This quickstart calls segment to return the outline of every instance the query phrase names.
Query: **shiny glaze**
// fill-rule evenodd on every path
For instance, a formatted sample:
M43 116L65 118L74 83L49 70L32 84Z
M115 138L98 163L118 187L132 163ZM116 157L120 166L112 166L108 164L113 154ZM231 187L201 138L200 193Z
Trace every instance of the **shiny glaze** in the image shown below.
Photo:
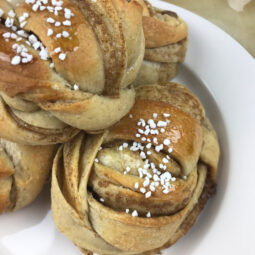
M173 157L180 161L191 162L191 166L198 158L201 150L203 138L203 131L199 122L186 113L169 104L157 101L149 100L137 100L130 112L133 116L133 118L129 118L129 114L126 116L116 125L110 130L110 136L112 140L117 139L123 139L136 141L142 143L148 143L147 141L143 142L141 137L136 137L139 127L137 124L139 119L143 119L147 122L149 119L153 119L155 123L169 119L170 123L165 128L165 132L157 135L147 135L146 138L150 138L152 145L156 146L163 143L166 138L171 141L171 145L164 145L164 150L167 154L169 147L173 149L172 153ZM172 115L167 118L162 115L167 112ZM157 137L158 144L153 143L153 137ZM158 118L153 118L153 113L158 113Z
M25 29L33 32L46 47L57 71L61 73L63 77L73 84L78 83L81 89L87 90L86 85L85 85L92 75L95 69L99 72L103 72L103 64L100 60L101 54L96 38L93 31L83 15L75 4L74 4L69 0L64 0L62 7L63 9L67 8L74 14L70 19L66 19L63 10L59 12L57 16L47 10L34 12L31 10L32 6L25 3L19 6L16 10L18 16L22 16L24 12L30 13L26 23ZM62 37L56 39L56 35L63 32L64 30L70 34L67 38ZM56 27L54 23L47 22L48 17L57 22L61 22L60 26ZM66 54L65 61L59 60L59 54L62 53ZM65 26L61 23L66 20L71 21L71 26ZM48 29L52 29L54 33L50 36L47 36ZM60 47L62 49L59 53L54 52L55 49ZM96 79L93 83L97 84L97 78L92 79ZM99 90L103 91L103 83L102 86Z
M16 53L12 48L12 45L16 42L12 39L8 39L8 41L7 41L3 38L3 34L7 32L11 32L2 25L0 25L0 62L6 62L10 63L12 58L13 57L17 54Z
M47 86L49 85L43 81L50 78L50 74L49 63L46 61L41 60L41 59L35 51L25 44L24 40L18 42L14 39L5 40L2 35L7 32L13 32L7 28L0 24L0 89L9 96L12 97L20 93L25 92L35 87ZM27 49L29 54L33 55L33 60L25 64L21 63L17 65L12 65L11 61L14 56L18 56L21 54L17 54L15 50L12 49L13 44L17 44L20 45L24 45Z
M78 26L82 23L81 20L81 15L77 8L68 1L64 1L63 8L67 8L71 10L75 15L75 16L68 20L72 22L72 26L63 26L62 23L63 21L67 20L64 16L64 12L62 11L59 12L58 16L56 16L52 13L47 10L34 12L32 10L32 5L24 3L16 9L18 16L22 16L23 12L27 12L31 15L27 20L28 22L25 28L34 30L34 26L30 23L40 22L40 30L35 31L33 32L43 39L48 38L50 42L48 44L45 39L43 41L50 53L51 57L57 57L57 53L54 53L54 49L61 46L62 52L69 52L81 44L77 35L77 30ZM67 38L62 37L60 38L56 38L55 35L64 31L66 31L71 35ZM54 23L48 23L46 18L51 18L58 22L62 22L60 26L56 27ZM53 35L48 37L47 34L48 29L52 29L54 33ZM52 6L49 4L45 5L46 6Z

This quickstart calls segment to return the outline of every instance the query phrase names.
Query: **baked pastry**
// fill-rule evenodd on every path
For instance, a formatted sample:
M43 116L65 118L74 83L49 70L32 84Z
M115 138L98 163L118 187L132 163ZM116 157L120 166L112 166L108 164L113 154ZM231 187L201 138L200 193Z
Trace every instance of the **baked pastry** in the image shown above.
M174 78L177 74L179 64L184 61L187 48L187 38L188 34L187 29L187 24L174 12L157 9L153 7L146 1L142 0L138 0L143 7L143 28L145 36L145 45L146 47L144 59L142 66L136 79L134 84L138 85L143 84L149 84L168 81Z
M135 91L128 86L134 81L142 63L145 49L142 25L142 7L134 0L99 0L95 1L87 0L38 1L30 0L10 0L7 5L13 9L5 14L7 0L0 3L1 14L2 18L0 28L0 89L3 102L1 108L8 108L8 116L24 129L35 130L47 137L48 133L58 134L68 133L65 138L55 137L55 142L62 142L71 138L74 133L70 126L90 132L98 132L114 124L129 111L135 101ZM0 124L0 136L5 136L6 138L25 142L27 137L13 137L15 132L7 137L7 132L1 132L2 128ZM48 140L42 143L47 144Z
M27 102L22 99L16 98L14 99L0 92L0 137L7 139L14 142L31 145L47 145L61 143L65 142L69 140L76 135L80 131L75 128L71 127L60 121L56 118L47 112L42 110L31 102Z
M207 200L215 191L215 184L219 154L219 147L216 133L205 115L204 109L200 102L187 88L174 82L140 86L136 90L136 102L129 114L103 134L93 135L80 134L60 148L54 160L52 178L52 206L53 218L58 229L71 240L86 254L96 253L101 254L154 254L162 249L170 246L186 233L194 223Z
M30 204L35 199L42 189L45 182L49 176L55 151L56 151L56 146L52 145L46 146L31 146L14 143L1 138L0 141L0 214L4 212L15 211Z

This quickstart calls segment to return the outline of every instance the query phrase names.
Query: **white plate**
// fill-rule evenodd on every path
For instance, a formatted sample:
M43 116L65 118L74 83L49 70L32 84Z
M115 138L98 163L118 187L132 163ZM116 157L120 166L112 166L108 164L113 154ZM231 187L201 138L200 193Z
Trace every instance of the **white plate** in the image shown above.
M175 11L186 20L189 26L189 47L187 57L176 80L185 84L198 96L205 106L208 115L212 121L219 135L222 153L219 169L217 194L208 204L192 230L173 247L164 252L164 254L195 255L236 254L255 255L255 165L254 161L255 155L255 61L241 46L228 35L217 27L200 17L188 11L166 3L154 0L153 3L158 7ZM80 251L67 239L57 231L51 218L49 187L39 197L34 203L26 208L15 213L1 215L0 220L0 255L81 255Z

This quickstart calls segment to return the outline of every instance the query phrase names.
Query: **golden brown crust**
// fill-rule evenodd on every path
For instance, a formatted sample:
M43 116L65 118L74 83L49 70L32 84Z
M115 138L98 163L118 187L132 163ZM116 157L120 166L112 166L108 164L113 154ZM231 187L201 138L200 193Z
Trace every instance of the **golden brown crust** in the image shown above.
M180 24L176 26L171 26L170 22L167 23L160 20L154 17L148 17L144 16L143 19L143 27L145 36L146 48L153 48L165 46L174 43L178 42L182 40L187 37L187 27L186 23L182 22L180 22Z
M10 3L5 0L1 0L3 1L0 1L0 7L3 11L4 12L2 16L2 18L6 19L7 17L8 12L12 9L12 7Z
M159 144L163 144L164 139L168 138L172 143L164 148L166 152L171 147L173 150L172 155L182 164L183 170L183 175L188 175L194 167L197 162L200 153L202 142L202 129L199 123L195 120L189 117L189 115L166 103L158 101L146 100L137 100L130 113L134 117L131 119L127 115L116 125L110 130L109 135L110 140L120 139L129 140L140 142L141 138L136 137L137 129L137 124L140 118L149 120L155 111L160 116L154 120L158 122L163 113L167 113L171 114L171 123L165 128L165 132L158 135L157 140ZM149 134L147 137L153 141L154 135ZM152 142L153 145L157 145Z
M139 0L139 2L143 8L143 28L145 36L145 42L146 48L156 48L164 46L171 44L176 43L186 38L188 33L187 30L187 24L181 19L180 19L176 13L169 11L162 10L154 8L148 1L144 0Z
M21 41L17 44L25 46L29 54L34 58L28 63L15 65L11 63L16 53L12 46L18 42L11 38L7 39L2 37L3 32L14 33L1 25L0 36L0 88L4 96L26 101L42 108L52 114L63 123L85 130L94 132L105 129L115 123L130 110L134 101L134 91L126 88L134 81L143 59L144 51L144 37L142 29L142 7L134 0L128 2L124 0L109 1L105 0L99 0L95 2L88 0L81 1L75 0L64 0L60 11L57 15L44 7L36 12L32 10L33 5L23 2L17 6L13 6L18 18L22 18L23 13L27 13L28 17L23 25L25 31L33 32L41 43L45 46L54 65L53 70L50 61L42 60L39 53L27 45L28 42ZM64 10L68 10L72 14L71 25L63 27L62 22L66 21L66 15ZM26 107L25 103L17 102L6 99L14 107ZM69 38L57 37L62 32L68 34ZM100 107L102 104L112 110L107 115L107 109ZM48 18L58 22L61 26L51 23ZM65 61L60 59L60 52L64 53ZM95 122L93 114L97 114L95 119L99 122L98 127ZM27 117L23 116L22 121L26 122ZM53 32L53 36L48 36L49 31ZM39 127L46 127L46 122ZM31 112L28 108L25 112ZM72 114L77 112L77 115Z
M87 1L65 0L63 3L63 8L69 8L74 15L72 19L72 26L64 29L70 34L71 38L57 40L53 37L47 36L47 30L54 28L54 33L62 32L62 27L55 28L54 25L47 22L46 18L50 17L56 19L53 13L49 14L46 10L36 13L31 10L32 6L24 4L20 5L16 11L20 17L25 12L29 13L30 17L25 27L36 34L47 48L58 72L72 84L78 83L85 91L93 93L103 93L109 95L118 95L121 84L130 85L122 81L125 74L125 70L133 60L139 58L140 52L131 53L143 43L141 31L142 25L141 15L142 9L134 0L129 2L121 0L111 2L103 0L99 0L94 3ZM64 61L59 60L58 55L53 49L60 47L64 52L68 52L66 60ZM59 22L63 22L65 18L62 12L57 17Z
M24 3L18 7L17 12L20 17L25 12L29 13L30 17L25 27L25 29L32 31L36 34L47 48L57 71L72 84L81 84L82 88L94 93L102 93L104 85L102 82L104 78L104 73L100 50L95 36L93 32L85 18L79 10L77 6L69 1L64 1L63 8L69 8L74 15L72 19L72 26L64 28L71 35L72 39L66 38L67 39L60 38L58 41L54 36L49 37L47 34L48 29L54 29L54 33L61 33L63 29L62 25L54 28L54 24L47 23L47 18L56 18L53 12L51 15L47 10L40 12L34 12L31 10L32 6ZM61 61L58 56L60 56L53 51L59 46L64 52L68 52L67 57L65 61ZM65 19L63 11L58 14L58 21L62 23ZM97 77L95 77L94 73L98 73Z
M201 125L205 118L205 111L201 103L195 95L187 88L180 84L174 82L168 83L170 82L163 82L159 84L148 85L150 86L144 85L136 88L136 98L139 99L157 100L171 105L188 114L193 118L197 120Z
M48 81L50 78L50 71L48 62L42 61L39 57L37 53L30 48L30 52L33 56L33 61L25 65L11 65L11 59L16 55L12 48L12 47L17 41L11 40L8 42L4 39L3 34L7 32L11 32L11 30L6 28L0 24L0 77L1 75L0 84L0 89L9 96L13 97L14 96L21 93L26 92L36 87L46 86L46 87L50 86ZM19 43L25 46L25 42Z
M52 204L53 218L58 228L80 248L85 255L94 253L103 254L154 254L162 249L170 246L186 233L195 221L211 193L210 185L214 183L211 172L213 167L217 165L218 154L212 155L212 151L208 149L217 142L213 128L207 123L203 107L196 97L187 89L180 84L172 83L149 85L137 87L137 100L129 115L124 117L114 126L102 134L98 135L86 135L82 133L61 148L58 152L53 165L52 182ZM145 141L138 135L142 120L149 125L148 120L153 118L156 124L163 116L170 121L163 131L156 135L158 144L165 144L160 152L156 148L156 144L150 132L145 135ZM165 157L169 157L164 172L176 177L168 181L171 185L170 192L165 192L161 183L151 189L155 182L155 173L161 169L160 165ZM135 148L139 145L144 153L151 152L146 158ZM165 143L165 139L169 139L172 146L172 152L169 151L169 143ZM178 136L178 132L182 134L184 141ZM152 217L147 217L149 210ZM205 127L209 131L204 134Z
M144 0L139 0L139 2L143 7L143 26L145 37L145 44L146 48L145 50L144 61L138 74L137 78L134 83L134 85L139 85L166 82L172 79L177 75L179 62L180 63L184 61L187 48L187 38L188 34L187 29L187 24L182 19L181 20L175 12L160 10L155 8L148 2Z

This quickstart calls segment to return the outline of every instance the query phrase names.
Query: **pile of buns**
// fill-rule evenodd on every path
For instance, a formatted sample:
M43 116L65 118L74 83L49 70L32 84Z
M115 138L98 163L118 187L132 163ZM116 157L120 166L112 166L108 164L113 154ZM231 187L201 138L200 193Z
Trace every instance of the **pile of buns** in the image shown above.
M154 254L172 245L190 229L207 201L215 191L217 168L219 156L219 146L217 136L199 100L185 86L169 81L176 76L179 64L184 61L188 40L186 24L176 13L157 9L144 0L1 0L0 5L0 213L14 211L31 203L40 192L52 172L51 191L53 219L58 229L86 254Z

